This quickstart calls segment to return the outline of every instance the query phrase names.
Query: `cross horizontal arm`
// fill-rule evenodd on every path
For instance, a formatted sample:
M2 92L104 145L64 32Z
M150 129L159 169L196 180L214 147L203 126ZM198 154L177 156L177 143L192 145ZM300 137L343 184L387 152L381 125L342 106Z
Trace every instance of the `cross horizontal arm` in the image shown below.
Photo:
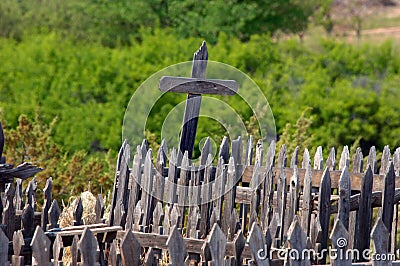
M206 79L190 78L178 77L164 76L160 79L159 86L160 91L165 92L173 92L193 94L203 94L226 95L232 95L236 94L238 89L238 85L236 81L232 80Z

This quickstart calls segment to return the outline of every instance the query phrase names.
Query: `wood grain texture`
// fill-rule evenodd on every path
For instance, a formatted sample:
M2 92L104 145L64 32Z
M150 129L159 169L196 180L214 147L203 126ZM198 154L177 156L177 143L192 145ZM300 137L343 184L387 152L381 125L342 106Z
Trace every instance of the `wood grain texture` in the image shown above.
M224 260L226 247L226 243L227 243L225 235L217 224L214 224L209 235L208 236L206 242L210 251L212 260L214 266L224 266L225 264Z
M89 228L85 228L82 234L81 238L78 243L78 247L80 251L81 255L81 261L80 266L94 266L99 265L98 263L97 252L98 246L97 241L93 233Z
M232 80L207 79L191 78L164 76L160 79L159 86L160 91L164 92L168 92L200 94L228 95L235 95L238 89L238 85L236 81Z
M377 255L378 254L388 254L389 252L390 235L390 231L387 229L382 220L379 216L371 232L371 236L373 244L374 249ZM390 261L386 260L373 260L373 265L376 266L390 265Z
M373 177L372 170L369 164L363 179L362 184L359 203L359 206L357 214L355 230L355 235L358 236L354 238L355 242L354 243L354 248L362 252L370 247L370 230L372 223L372 210L371 206L372 202L372 189Z
M2 230L0 228L0 265L3 266L9 265L8 260L8 254L9 240Z
M269 254L264 254L268 251L264 249L266 248L266 245L265 238L263 233L261 229L257 223L253 223L253 224L249 232L248 240L247 240L252 256L253 260L256 261L258 266L269 266ZM261 252L262 255L265 255L265 259L264 256L260 256L260 251L261 249L264 253Z
M342 171L339 182L339 191L338 212L338 218L346 229L347 230L349 229L350 209L350 198L351 194L350 185L350 176L347 165L345 165Z
M186 245L181 234L178 230L176 226L174 226L171 230L170 234L167 239L166 244L168 247L170 259L170 266L179 266L184 265L187 256Z
M347 230L345 226L340 219L337 219L332 230L330 237L332 241L334 248L336 248L337 252L338 255L336 259L334 259L333 264L335 266L351 266L352 264L350 256L347 256L348 243L349 235ZM344 167L347 168L347 166Z
M50 261L50 248L51 242L47 236L44 233L43 229L39 226L37 226L31 243L32 251L32 265L45 266L51 266L52 264Z
M321 240L321 249L327 249L328 234L329 230L330 212L331 204L330 205L331 184L331 180L329 172L327 168L324 171L319 190L319 218L321 226L322 231ZM324 254L321 260L318 261L319 264L324 264L326 261L326 254Z
M141 247L139 242L134 235L131 230L127 230L124 235L121 241L121 245L120 248L121 252L122 264L125 266L139 266L141 261L140 257L141 255Z

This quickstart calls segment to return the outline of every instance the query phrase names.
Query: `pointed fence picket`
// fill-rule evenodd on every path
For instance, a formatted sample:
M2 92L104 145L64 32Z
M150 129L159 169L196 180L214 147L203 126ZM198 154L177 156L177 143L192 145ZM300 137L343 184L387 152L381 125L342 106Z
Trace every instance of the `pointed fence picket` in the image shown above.
M58 222L61 210L56 200L52 198L52 178L47 180L44 190L44 203L40 212L36 210L36 182L34 178L26 185L24 201L22 195L24 183L20 180L5 186L4 197L1 202L0 265L62 265L63 252L69 247L72 255L72 265L106 265L110 264L133 265L158 265L167 258L169 265L276 265L280 263L308 265L330 263L338 265L369 261L362 258L350 260L331 260L327 257L318 258L295 259L288 256L283 260L268 256L278 249L302 251L309 248L318 252L331 246L337 247L338 239L346 240L347 246L342 250L357 249L361 253L373 244L376 252L391 253L399 247L397 239L398 204L400 200L400 147L392 154L386 145L381 160L377 160L375 147L371 148L368 156L364 159L361 149L357 148L351 158L352 151L345 147L338 159L333 148L329 150L329 157L324 161L322 147L318 147L314 156L310 155L309 150L297 148L289 155L285 145L277 148L275 141L266 146L260 141L255 144L252 136L247 142L240 137L230 141L224 138L214 158L210 138L205 141L198 164L192 162L186 153L179 157L175 148L168 150L167 143L163 141L153 160L153 152L145 141L136 147L132 157L130 145L124 142L119 153L114 182L110 216L107 225L103 217L105 209L103 197L98 194L95 207L97 225L84 225L82 200L78 199L74 211L74 227L61 229ZM382 262L370 261L374 264L386 265L390 261ZM374 209L381 209L376 217L372 214ZM299 162L299 154L303 155Z

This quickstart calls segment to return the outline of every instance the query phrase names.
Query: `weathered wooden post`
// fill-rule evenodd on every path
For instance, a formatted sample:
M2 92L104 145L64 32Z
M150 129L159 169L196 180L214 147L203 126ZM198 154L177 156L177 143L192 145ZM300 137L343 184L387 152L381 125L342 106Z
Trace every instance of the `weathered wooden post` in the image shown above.
M193 151L201 102L201 94L234 95L238 89L238 84L233 80L226 80L206 79L206 72L208 56L208 52L206 44L204 40L198 51L195 52L193 59L191 78L165 76L160 79L159 89L164 92L169 92L188 93L187 97L184 116L181 136L180 141L180 153L178 153L178 165L180 165L181 160L185 151L188 151L188 158L191 159Z

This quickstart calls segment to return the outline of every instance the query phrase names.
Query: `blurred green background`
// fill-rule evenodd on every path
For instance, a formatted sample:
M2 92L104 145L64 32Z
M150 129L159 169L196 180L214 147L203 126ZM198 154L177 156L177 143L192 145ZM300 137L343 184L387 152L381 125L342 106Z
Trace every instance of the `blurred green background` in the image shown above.
M189 60L203 39L207 41L210 59L232 65L246 73L257 83L270 103L274 115L280 143L286 142L290 153L296 145L314 150L317 146L322 145L326 155L332 146L339 150L345 145L353 147L360 146L365 156L372 145L381 151L386 144L393 150L399 146L400 124L399 85L400 57L398 49L397 28L400 24L400 8L397 1L359 0L326 1L322 0L240 1L151 0L147 1L73 0L1 0L0 5L0 113L6 135L6 152L8 163L31 161L47 168L38 178L42 183L45 177L54 176L55 190L63 198L91 187L94 192L110 189L116 157L121 141L121 129L125 109L136 88L152 74L169 65ZM159 131L163 121L163 115L182 99L174 94L167 94L153 111L147 133L150 146L156 148L161 141ZM221 140L223 129L209 120L200 120L198 142L205 134ZM244 111L239 114L257 138L258 131L251 112ZM233 99L228 104L240 104Z

